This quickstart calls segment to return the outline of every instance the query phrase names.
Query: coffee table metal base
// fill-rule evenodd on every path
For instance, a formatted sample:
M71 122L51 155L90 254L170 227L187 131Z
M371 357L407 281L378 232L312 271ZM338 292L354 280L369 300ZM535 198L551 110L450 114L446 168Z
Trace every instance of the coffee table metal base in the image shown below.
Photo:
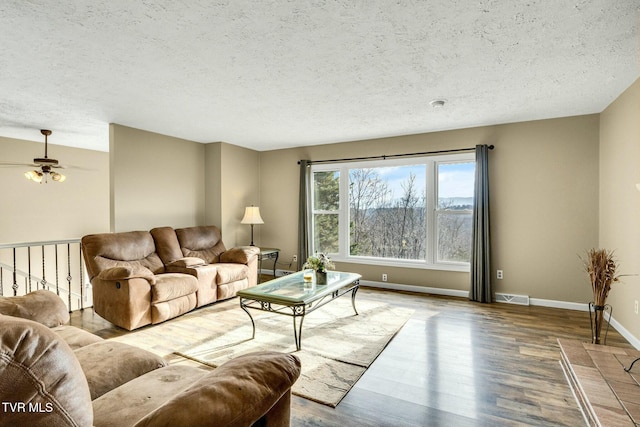
M256 329L254 320L249 310L249 308L291 316L293 320L294 339L296 346L296 350L300 350L302 341L302 328L304 316L310 313L341 296L351 292L351 300L353 309L356 315L358 314L355 303L356 294L359 288L359 280L357 280L350 285L335 291L315 301L305 304L278 304L270 302L240 297L240 307L247 313L251 320L253 329L252 334L252 339L255 338L255 333Z

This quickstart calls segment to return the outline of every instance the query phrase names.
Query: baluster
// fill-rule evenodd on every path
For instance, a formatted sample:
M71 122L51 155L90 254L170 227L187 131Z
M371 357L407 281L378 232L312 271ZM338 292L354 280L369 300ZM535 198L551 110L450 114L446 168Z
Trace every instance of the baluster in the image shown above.
M14 296L17 296L17 291L18 287L17 280L16 256L16 248L14 247L12 253L13 251L13 285L12 285Z
M72 280L71 271L70 250L70 245L68 242L67 247L67 265L68 269L67 272L68 292L69 312L73 311L72 310L71 296L72 292L72 283L71 285Z
M42 289L45 289L46 282L46 278L45 259L45 246L43 245L41 246L42 252L42 276L41 281Z
M28 262L28 292L30 292L32 291L31 262L31 246L27 246Z
M84 294L84 281L83 264L82 249L81 244L78 244L79 252L79 258L80 280L80 310L84 310L85 295Z
M59 295L59 278L58 257L58 245L56 244L54 245L55 257L55 282L56 294Z

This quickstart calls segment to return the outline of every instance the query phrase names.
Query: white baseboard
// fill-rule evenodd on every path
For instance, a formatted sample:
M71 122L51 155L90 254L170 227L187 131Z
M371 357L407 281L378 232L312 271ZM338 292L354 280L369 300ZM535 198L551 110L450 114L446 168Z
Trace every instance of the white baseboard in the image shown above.
M420 293L468 298L470 292L461 290L439 288L384 282L361 280L360 285L369 287L393 290L397 290ZM552 300L535 298L529 298L530 305L581 311L588 311L588 303L582 303ZM633 335L616 320L614 316L608 319L611 326L627 340L635 349L640 349L640 340ZM278 269L276 272L277 277L293 273L291 271ZM262 274L272 274L274 270L263 269Z
M588 311L588 303L580 303L563 301L551 300L535 298L530 298L530 304L532 305L549 307L580 311Z
M625 328L621 324L615 320L615 317L611 317L607 320L609 320L610 325L619 333L636 349L640 349L640 340L634 336Z
M468 291L440 288L426 287L413 285L409 285L386 282L382 282L361 280L359 284L370 287L394 290L399 290L420 293L424 293L440 295L460 297L468 298L469 293Z

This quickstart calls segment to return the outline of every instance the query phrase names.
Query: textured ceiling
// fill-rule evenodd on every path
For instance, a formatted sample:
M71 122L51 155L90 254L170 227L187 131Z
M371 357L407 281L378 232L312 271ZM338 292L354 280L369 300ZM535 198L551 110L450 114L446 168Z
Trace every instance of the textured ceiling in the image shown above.
M600 112L640 76L639 34L640 0L427 0L274 0L270 1L246 0L97 0L87 1L3 0L0 4L0 136L42 141L38 128L53 129L50 143L108 151L108 123L116 123L200 142L222 141L259 150L293 147ZM428 101L445 98L445 108L433 109Z

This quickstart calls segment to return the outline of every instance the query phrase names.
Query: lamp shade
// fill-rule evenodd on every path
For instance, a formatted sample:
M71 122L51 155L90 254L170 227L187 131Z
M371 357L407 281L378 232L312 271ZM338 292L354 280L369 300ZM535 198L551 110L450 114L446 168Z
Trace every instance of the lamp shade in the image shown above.
M250 206L245 208L245 213L243 218L241 221L242 224L265 224L260 214L259 207L255 206Z

